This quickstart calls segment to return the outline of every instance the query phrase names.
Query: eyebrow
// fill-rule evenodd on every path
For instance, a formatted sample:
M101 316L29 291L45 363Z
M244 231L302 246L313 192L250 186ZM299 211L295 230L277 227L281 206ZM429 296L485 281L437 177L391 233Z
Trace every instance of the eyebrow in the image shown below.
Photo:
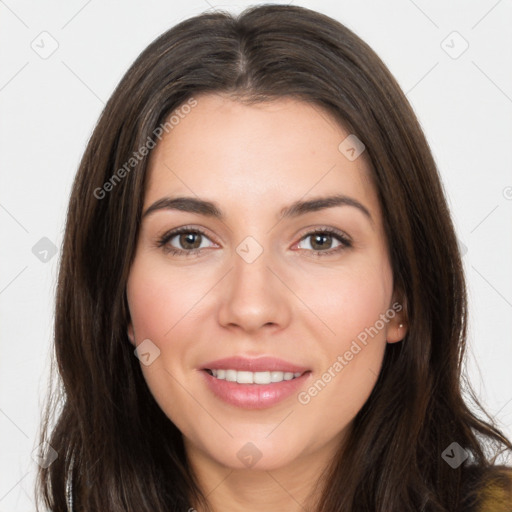
M309 213L319 211L324 209L342 206L351 206L356 208L364 214L373 225L374 221L369 211L365 206L355 199L348 196L338 194L325 197L319 197L304 201L299 200L286 207L281 208L279 221L288 218L294 218ZM221 210L216 203L192 197L164 197L153 203L143 214L143 218L157 211L164 210L176 210L193 213L225 221L225 217Z

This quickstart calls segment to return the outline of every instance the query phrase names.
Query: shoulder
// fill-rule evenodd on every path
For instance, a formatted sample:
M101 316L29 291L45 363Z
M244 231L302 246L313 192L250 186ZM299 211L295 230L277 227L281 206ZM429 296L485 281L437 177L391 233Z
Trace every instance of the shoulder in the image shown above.
M510 512L512 509L512 468L504 466L493 466L485 471L482 477L478 491L478 495L476 512Z

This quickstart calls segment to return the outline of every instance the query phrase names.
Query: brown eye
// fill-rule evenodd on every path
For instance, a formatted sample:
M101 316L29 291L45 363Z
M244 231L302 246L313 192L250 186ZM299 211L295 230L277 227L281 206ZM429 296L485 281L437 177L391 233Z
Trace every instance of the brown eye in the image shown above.
M190 233L178 235L179 244L182 248L187 249L195 249L200 247L201 243L201 239L202 235L200 233L196 233L190 232Z
M194 229L183 227L164 234L157 244L157 246L161 248L166 252L177 255L185 255L185 256L197 254L204 248L210 247L207 245L203 245L203 241L210 241L206 234L196 228Z
M305 235L301 240L300 245L303 241L310 240L309 247L298 247L301 249L312 251L315 256L321 256L335 253L352 246L352 244L349 239L340 232L329 229L324 229L311 232ZM332 244L338 244L334 246L334 248Z
M333 242L333 238L331 235L321 234L313 234L315 235L310 235L312 248L321 250L325 249L329 249Z

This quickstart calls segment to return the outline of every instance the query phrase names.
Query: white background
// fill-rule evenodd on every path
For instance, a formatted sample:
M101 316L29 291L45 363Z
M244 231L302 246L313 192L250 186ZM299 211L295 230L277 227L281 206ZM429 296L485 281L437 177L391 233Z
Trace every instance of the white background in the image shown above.
M59 254L42 263L31 249L44 236L60 249L70 187L85 145L106 100L135 57L156 37L181 20L215 7L238 13L250 2L213 3L202 0L187 3L170 0L108 2L99 0L45 1L0 0L0 160L1 178L0 199L1 251L0 284L0 512L34 511L33 484L36 466L30 456L37 443L41 403L46 390L52 330L54 293ZM297 1L293 3L312 8L340 20L371 45L396 77L416 111L440 169L460 242L468 249L464 256L470 303L469 369L473 386L489 412L497 416L504 431L512 437L512 229L512 4L511 0L453 1L399 0L379 1ZM52 38L58 43L57 51L43 60L30 45L51 48ZM458 58L451 57L464 46L458 35L448 37L455 30L470 44Z

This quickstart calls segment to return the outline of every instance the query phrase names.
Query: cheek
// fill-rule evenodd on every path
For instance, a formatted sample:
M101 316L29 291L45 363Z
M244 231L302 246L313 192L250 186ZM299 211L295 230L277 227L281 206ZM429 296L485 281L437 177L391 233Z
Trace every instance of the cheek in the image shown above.
M310 387L302 397L302 403L309 402L311 407L323 415L325 421L339 424L341 418L352 418L362 407L373 389L379 373L385 351L387 327L390 319L395 315L390 309L390 302L392 294L392 273L386 261L376 260L376 264L368 264L360 269L352 268L350 272L343 273L335 282L325 281L324 292L320 294L317 288L313 295L319 315L332 332L324 337L321 349L324 353L323 367Z
M201 284L201 276L192 276L186 272L181 272L175 269L171 272L165 265L152 265L142 260L133 264L127 284L127 294L131 318L138 343L147 337L159 346L172 336L185 316L189 317L194 314L194 305L207 290L204 280Z
M157 346L160 351L159 355L147 366L141 363L141 369L147 384L154 398L170 419L181 429L187 429L188 416L185 412L191 407L190 399L180 384L186 381L189 369L192 368L190 339L194 337L191 329L198 325L194 320L198 300L205 294L208 288L205 283L187 273L175 269L171 271L163 264L154 264L148 259L141 258L133 263L127 285L127 295L136 344L148 339Z
M311 308L328 327L331 332L324 339L330 352L342 350L361 334L360 338L364 338L364 334L369 328L375 334L372 328L377 324L378 335L374 337L385 340L387 323L378 320L389 310L392 293L393 282L391 269L387 260L380 253L376 253L374 257L360 258L352 265L348 265L334 276L332 275L317 275L301 293L305 296L309 297Z

